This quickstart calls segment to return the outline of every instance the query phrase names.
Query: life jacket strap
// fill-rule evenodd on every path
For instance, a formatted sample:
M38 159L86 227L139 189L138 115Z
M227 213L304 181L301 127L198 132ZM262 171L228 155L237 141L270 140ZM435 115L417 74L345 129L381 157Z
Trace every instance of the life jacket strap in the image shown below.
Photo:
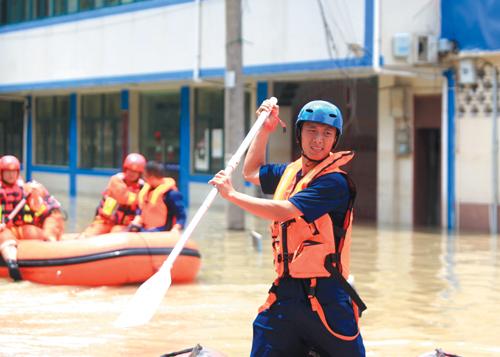
M268 309L276 302L277 298L276 293L279 282L279 279L276 279L273 283L269 291L268 297L263 305L259 307L258 312L259 313L260 313Z
M354 288L349 283L339 271L340 265L340 254L329 254L325 260L325 269L327 269L334 278L338 280L342 287L344 291L348 294L356 308L357 312L356 317L361 317L363 311L367 309L366 305L361 298ZM332 263L337 263L334 267Z
M356 333L356 335L348 336L335 332L329 325L322 307L316 296L316 289L317 279L312 277L311 281L308 297L311 304L311 307L314 312L316 312L321 321L329 333L338 338L345 341L352 341L356 339L360 333L359 326ZM356 314L356 310L354 309L355 315L356 324L358 325L358 319ZM354 303L352 307L354 308Z

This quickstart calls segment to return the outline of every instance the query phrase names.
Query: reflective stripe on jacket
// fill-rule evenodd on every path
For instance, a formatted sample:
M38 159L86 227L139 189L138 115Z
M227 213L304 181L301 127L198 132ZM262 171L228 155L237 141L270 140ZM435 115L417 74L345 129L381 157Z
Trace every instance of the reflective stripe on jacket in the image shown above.
M24 196L23 186L23 182L18 180L15 184L11 185L2 184L0 187L0 199L2 207L2 213L1 222L5 222L9 215L23 198ZM19 226L25 223L30 223L30 215L25 215L25 209L27 205L18 212L18 214L9 222L9 225L14 225Z
M119 173L111 177L111 178L105 191L103 192L103 196L97 209L97 214L103 218L111 221L115 224L123 225L127 225L134 219L138 205L138 193L144 185L144 181L140 179L136 182L126 184L124 173Z

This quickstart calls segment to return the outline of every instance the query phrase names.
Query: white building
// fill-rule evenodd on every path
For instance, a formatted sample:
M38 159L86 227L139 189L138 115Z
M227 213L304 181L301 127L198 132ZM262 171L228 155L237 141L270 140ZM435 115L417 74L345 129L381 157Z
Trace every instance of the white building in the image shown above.
M69 191L72 195L101 192L109 174L118 171L124 153L136 151L169 164L172 172L178 170L179 187L192 202L198 202L210 176L223 166L225 46L225 2L221 0L151 0L147 1L47 0L34 9L27 0L15 8L1 1L0 17L0 154L13 153L23 157L25 174L43 182L53 191ZM345 131L340 147L357 150L357 158L348 169L357 184L358 194L356 206L358 219L385 224L454 226L452 215L457 202L450 203L452 182L448 174L449 161L448 146L447 81L436 49L441 30L441 3L437 1L355 0L253 0L242 2L244 71L245 79L245 112L249 123L258 103L270 95L278 96L282 116L290 129L286 136L276 132L270 145L270 159L290 161L294 156L293 122L301 106L311 99L325 99L336 103L344 113Z

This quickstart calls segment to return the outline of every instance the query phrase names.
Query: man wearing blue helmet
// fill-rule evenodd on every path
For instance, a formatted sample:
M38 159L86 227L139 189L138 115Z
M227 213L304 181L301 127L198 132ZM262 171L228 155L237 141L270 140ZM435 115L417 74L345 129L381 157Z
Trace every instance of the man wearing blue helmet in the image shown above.
M312 351L321 356L365 356L365 351L358 325L358 318L366 307L356 292L347 281L349 274L351 235L355 189L353 182L341 168L352 159L354 154L350 151L332 152L342 135L342 115L339 109L330 102L318 100L307 103L300 111L296 121L296 137L302 156L290 164L266 164L266 147L270 136L279 121L278 115L279 107L266 99L256 113L268 110L272 113L257 134L248 151L243 168L245 179L261 187L264 193L274 195L272 200L253 197L234 190L230 178L222 170L209 182L219 190L222 197L253 214L273 221L271 226L272 246L277 277L269 291L268 299L261 308L253 324L254 332L251 356L308 356Z

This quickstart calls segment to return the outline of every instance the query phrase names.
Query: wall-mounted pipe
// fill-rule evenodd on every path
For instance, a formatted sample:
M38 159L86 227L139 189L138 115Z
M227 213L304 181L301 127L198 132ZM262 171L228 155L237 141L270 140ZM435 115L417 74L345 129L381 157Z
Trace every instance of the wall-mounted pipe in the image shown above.
M498 108L498 94L497 71L496 67L492 64L492 103L493 107L492 118L492 200L490 212L490 233L496 235L498 232L498 206L499 202L498 193L498 182L499 184L498 175L498 128L497 124Z
M202 43L201 24L202 17L201 8L201 0L195 0L195 15L194 19L195 23L194 25L195 33L195 37L194 41L195 49L194 61L193 72L193 82L201 82L200 76L201 56L201 41Z

